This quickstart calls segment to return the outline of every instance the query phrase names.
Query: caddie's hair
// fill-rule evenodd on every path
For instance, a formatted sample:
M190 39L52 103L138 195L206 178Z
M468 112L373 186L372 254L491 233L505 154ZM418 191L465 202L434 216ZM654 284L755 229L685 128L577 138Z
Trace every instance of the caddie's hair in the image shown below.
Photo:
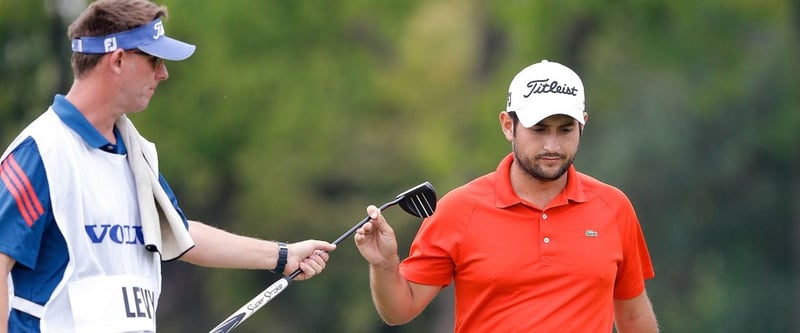
M133 29L146 24L159 17L167 18L167 6L158 5L146 0L100 0L90 4L68 28L67 35L70 40L82 37L92 37L103 36ZM78 78L82 77L90 70L94 68L105 54L89 54L72 52L71 64L74 75Z

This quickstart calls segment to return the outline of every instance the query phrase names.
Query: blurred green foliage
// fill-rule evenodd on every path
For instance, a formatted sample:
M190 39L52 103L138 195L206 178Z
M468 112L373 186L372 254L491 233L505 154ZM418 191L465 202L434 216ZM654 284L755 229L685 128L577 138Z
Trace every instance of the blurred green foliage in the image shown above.
M624 190L636 206L656 268L656 278L647 285L664 332L800 332L800 310L795 300L800 296L800 179L798 74L800 3L788 0L634 1L514 1L446 0L424 1L211 1L169 0L168 34L198 45L197 53L187 61L168 64L170 79L161 84L147 111L132 117L143 134L158 144L163 171L189 216L243 234L290 241L312 238L333 240L365 215L365 205L385 202L401 191L429 179L441 194L493 169L510 148L499 130L497 115L504 107L508 82L519 69L545 58L574 68L585 80L589 118L576 167ZM85 5L79 1L0 1L0 137L6 142L51 104L53 93L65 93L72 81L66 27ZM385 327L371 305L366 264L348 240L333 254L325 273L316 279L298 283L245 322L236 332L447 332L452 324L452 295L448 287L423 314L405 327ZM278 278L269 272L202 269L178 263L166 264L158 326L165 332L205 332ZM390 210L385 213L396 228L403 257L416 231L418 221Z

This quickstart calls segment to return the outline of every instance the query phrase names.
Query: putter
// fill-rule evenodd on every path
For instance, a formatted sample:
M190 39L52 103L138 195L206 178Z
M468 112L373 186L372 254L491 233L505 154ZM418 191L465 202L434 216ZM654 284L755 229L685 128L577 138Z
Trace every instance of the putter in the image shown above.
M230 332L248 318L274 298L289 286L293 279L303 272L299 268L287 276L282 277L264 290L210 331L209 333L225 333ZM431 216L434 212L436 207L437 197L435 190L429 182L425 182L397 195L395 199L380 206L379 209L382 211L394 205L398 205L406 212L416 217L425 218ZM331 243L337 245L370 220L370 216L367 216Z

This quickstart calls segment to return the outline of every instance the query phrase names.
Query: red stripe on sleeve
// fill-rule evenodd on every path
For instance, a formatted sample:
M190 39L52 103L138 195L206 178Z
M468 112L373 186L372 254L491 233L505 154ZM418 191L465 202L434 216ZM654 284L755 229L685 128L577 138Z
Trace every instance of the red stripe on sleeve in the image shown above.
M33 220L26 209L24 204L24 200L21 196L16 187L9 177L7 173L8 169L6 164L3 162L2 168L2 172L0 172L0 177L5 184L9 191L15 199L19 210L23 218L28 226L33 226Z
M35 191L34 191L29 179L22 169L18 164L15 159L13 154L10 154L7 159L11 167L19 177L20 180L24 186L24 192L28 193L28 195L35 211L36 218L44 214L44 210L41 204Z

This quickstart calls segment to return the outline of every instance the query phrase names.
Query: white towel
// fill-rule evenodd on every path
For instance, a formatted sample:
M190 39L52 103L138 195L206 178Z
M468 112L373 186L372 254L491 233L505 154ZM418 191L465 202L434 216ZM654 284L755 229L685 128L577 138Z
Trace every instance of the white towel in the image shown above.
M142 149L142 145L151 143L147 141L140 135L131 121L124 114L115 122L127 150L127 159L132 171L136 185L143 235L146 249L159 252L163 261L170 261L178 258L195 245L180 215L172 204L168 196L159 183L155 150Z

